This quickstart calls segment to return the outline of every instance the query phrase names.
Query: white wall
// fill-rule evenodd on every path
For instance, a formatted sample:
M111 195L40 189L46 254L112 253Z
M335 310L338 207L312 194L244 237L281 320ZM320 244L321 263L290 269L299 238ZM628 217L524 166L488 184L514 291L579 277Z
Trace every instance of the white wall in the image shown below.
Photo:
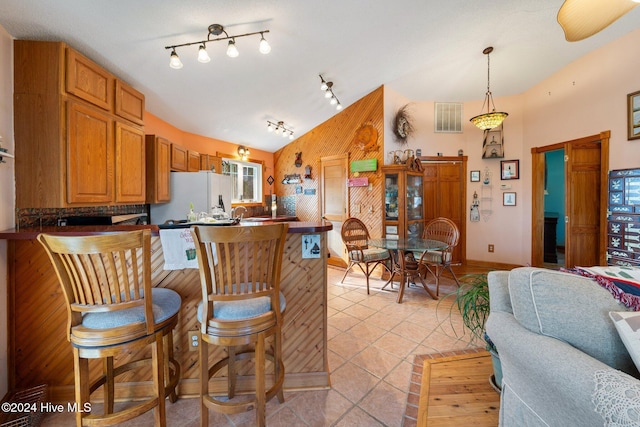
M3 138L2 147L7 148L10 153L14 154L13 125L13 40L4 29L0 26L0 134ZM7 266L6 262L7 242L0 239L0 384L0 399L7 393L8 387L7 346L8 321L7 316ZM0 164L0 230L14 227L15 198L14 159L6 159L6 163Z
M611 130L610 153L610 169L640 168L640 140L627 141L626 101L628 93L640 90L640 57L634 54L640 42L639 29L581 58L520 95L509 97L494 97L496 109L510 113L504 124L505 160L520 159L520 180L501 181L499 173L500 160L491 159L482 160L482 132L468 122L469 118L480 113L481 101L464 103L463 117L464 127L462 134L438 134L433 132L434 101L412 101L385 86L385 120L390 127L397 108L410 102L416 126L416 134L407 142L410 149L422 148L422 155L434 155L438 152L454 157L460 147L468 157L468 170L484 170L488 167L493 177L493 214L486 220L471 223L467 215L467 259L493 262L527 265L531 258L531 149L600 133L607 130ZM502 207L501 183L509 183L517 194L517 205L513 207ZM385 161L387 152L400 148L389 129L385 134ZM467 182L467 214L474 191L480 192L480 184ZM486 252L489 243L496 245L494 254Z

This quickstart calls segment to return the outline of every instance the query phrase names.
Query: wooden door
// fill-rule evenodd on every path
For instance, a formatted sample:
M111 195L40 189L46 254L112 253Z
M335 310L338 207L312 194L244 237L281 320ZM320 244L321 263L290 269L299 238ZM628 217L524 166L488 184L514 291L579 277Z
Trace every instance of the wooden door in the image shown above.
M602 204L601 195L602 186L606 186L606 168L605 172L605 179L602 179L601 160L601 145L599 140L587 140L567 144L565 151L565 171L567 184L565 196L566 214L565 222L566 234L571 237L566 241L565 252L565 267L570 268L578 265L583 266L596 265L600 264L600 249L601 245L600 234L600 211L606 208L606 203Z
M599 134L545 147L532 149L533 180L532 209L532 251L531 262L533 266L543 266L544 186L544 152L563 148L565 153L565 225L566 229L565 242L565 267L570 268L575 266L606 265L606 222L608 157L610 132L606 131Z
M71 204L87 203L91 204L102 203L106 204L111 203L114 199L113 185L114 181L114 170L113 121L108 114L75 102L69 101L68 106L67 185L67 202Z
M333 228L327 235L328 248L330 254L329 263L333 265L346 266L348 260L344 245L342 241L340 232L343 222L349 217L349 204L347 182L348 153L343 155L330 156L321 158L321 212L322 218L332 223Z
M144 132L140 129L120 122L116 122L115 153L115 171L116 179L115 192L116 196L115 199L116 203L144 203L146 195L145 176L145 141Z
M453 253L453 264L463 264L466 260L466 161L467 157L425 157L421 158L424 171L424 190L425 224L432 219L439 217L449 218L454 222L460 231L460 241Z

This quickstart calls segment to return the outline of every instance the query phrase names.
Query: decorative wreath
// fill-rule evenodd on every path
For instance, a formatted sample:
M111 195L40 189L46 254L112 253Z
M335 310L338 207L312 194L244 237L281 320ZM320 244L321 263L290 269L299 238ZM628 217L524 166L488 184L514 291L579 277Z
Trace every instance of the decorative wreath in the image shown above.
M406 104L398 110L395 116L394 123L393 131L397 139L401 144L405 144L407 142L407 138L413 134L415 130L412 123L412 118L408 111L409 105L410 104Z

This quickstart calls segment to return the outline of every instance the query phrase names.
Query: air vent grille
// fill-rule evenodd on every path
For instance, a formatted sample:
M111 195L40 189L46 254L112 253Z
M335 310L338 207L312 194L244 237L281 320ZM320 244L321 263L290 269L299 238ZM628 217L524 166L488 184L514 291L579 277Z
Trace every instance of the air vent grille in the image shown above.
M445 102L435 102L435 133L462 133L462 118L463 104L461 103Z

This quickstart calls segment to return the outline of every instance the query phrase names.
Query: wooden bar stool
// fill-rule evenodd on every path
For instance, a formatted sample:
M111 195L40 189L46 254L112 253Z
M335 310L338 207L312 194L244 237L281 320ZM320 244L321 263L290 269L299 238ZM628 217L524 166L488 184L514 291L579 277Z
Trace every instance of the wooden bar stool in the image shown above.
M282 362L282 315L286 306L284 296L280 291L280 278L282 259L288 224L280 223L271 225L226 227L204 226L194 226L191 231L195 243L199 266L203 300L198 307L197 316L200 325L199 354L200 372L201 426L208 426L208 409L227 414L237 413L256 409L256 426L264 426L266 421L265 412L266 402L277 395L279 402L283 403L284 366ZM255 397L252 401L238 402L222 401L209 394L209 379L227 365L228 368L227 395L230 401L236 394L237 361L255 358ZM229 356L209 367L208 344L227 347ZM273 385L267 390L266 385L265 359L269 359L274 365ZM266 350L265 339L273 335L272 349Z
M179 364L173 358L173 329L177 323L182 298L173 290L151 287L150 230L91 236L68 236L41 234L37 237L51 260L64 294L68 313L68 337L74 353L75 393L77 407L84 408L84 404L90 402L91 394L103 385L104 396L104 414L89 412L76 412L76 426L90 425L94 426L119 424L154 408L155 426L166 426L165 399L168 395L173 403L177 399L176 388L180 372ZM153 377L153 395L148 399L114 413L115 378L126 371L151 366ZM89 359L103 359L103 372L92 382L90 376L96 376L89 368ZM151 345L151 359L128 360ZM114 358L124 360L123 364L115 367Z

